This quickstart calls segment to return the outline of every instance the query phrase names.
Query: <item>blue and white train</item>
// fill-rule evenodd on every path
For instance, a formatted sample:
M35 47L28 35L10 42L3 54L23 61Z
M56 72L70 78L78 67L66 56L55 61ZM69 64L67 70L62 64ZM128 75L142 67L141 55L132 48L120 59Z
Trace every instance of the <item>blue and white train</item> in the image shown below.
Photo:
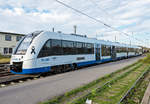
M79 67L85 66L98 63L101 63L114 60L126 58L133 56L141 55L142 54L142 50L141 48L137 46L133 46L125 44L122 44L114 42L99 40L91 38L88 38L85 36L74 34L68 34L58 33L46 31L37 31L27 35L21 40L20 41L13 53L11 59L10 66L10 70L12 73L19 74L36 74L48 72L63 72L69 69L75 70Z

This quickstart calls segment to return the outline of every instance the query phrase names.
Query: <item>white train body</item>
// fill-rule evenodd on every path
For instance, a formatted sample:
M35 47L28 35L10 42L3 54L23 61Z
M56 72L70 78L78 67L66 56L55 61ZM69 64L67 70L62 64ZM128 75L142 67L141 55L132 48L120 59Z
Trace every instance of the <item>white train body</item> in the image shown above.
M141 48L140 48L136 46L132 46L124 44L116 43L108 41L99 40L85 37L73 34L68 34L58 33L46 31L45 32L41 31L42 32L35 32L24 37L17 46L11 58L11 63L10 61L11 66L10 69L12 73L19 74L35 74L39 73L48 72L52 70L52 67L66 65L70 65L70 66L74 65L77 67L79 67L91 64L100 63L108 61L120 59L138 55L142 54Z

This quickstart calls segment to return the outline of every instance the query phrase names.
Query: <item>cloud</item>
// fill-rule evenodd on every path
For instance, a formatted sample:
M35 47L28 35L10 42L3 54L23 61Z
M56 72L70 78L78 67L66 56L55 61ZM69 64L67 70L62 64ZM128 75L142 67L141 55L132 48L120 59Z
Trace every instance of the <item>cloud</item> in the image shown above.
M56 31L62 31L65 33L72 33L73 31L73 25L77 25L77 33L80 34L85 34L89 36L90 37L95 37L99 35L98 39L110 40L114 41L114 37L117 33L118 40L120 40L120 42L124 42L125 39L127 44L128 43L130 42L129 37L124 36L124 35L106 27L104 25L93 20L76 12L61 5L53 0L43 0L45 1L37 0L1 0L0 3L0 23L1 21L0 27L1 31L7 31L21 33L28 33L37 30L51 30L52 27L55 27ZM149 17L150 9L150 0L133 0L135 1L127 0L122 0L124 1L116 0L81 0L59 0L77 9L82 11L87 14L95 18L104 22L109 25L118 29L121 31L129 33L133 32L136 33L149 33L150 21L149 22L150 15ZM140 39L139 34L134 36ZM145 36L141 38L141 39L148 38ZM133 41L137 41L135 40L133 39Z

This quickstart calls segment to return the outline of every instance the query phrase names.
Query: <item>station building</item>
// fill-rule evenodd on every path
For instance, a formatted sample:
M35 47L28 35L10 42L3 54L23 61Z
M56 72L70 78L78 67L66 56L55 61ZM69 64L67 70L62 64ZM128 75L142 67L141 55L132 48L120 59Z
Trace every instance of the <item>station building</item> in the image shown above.
M14 33L6 32L0 32L0 54L3 55L11 55L13 51L13 49L17 44L17 42L25 35L23 34Z

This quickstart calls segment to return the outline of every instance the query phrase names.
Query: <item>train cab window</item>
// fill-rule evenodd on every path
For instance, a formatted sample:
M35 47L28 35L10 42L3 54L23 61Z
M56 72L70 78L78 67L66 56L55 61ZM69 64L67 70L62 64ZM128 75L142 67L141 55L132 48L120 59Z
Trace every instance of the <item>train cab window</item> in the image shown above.
M70 41L66 41L64 40L62 41L63 55L68 55L75 54L74 50L73 46L74 48L74 42Z
M15 54L18 54L25 55L26 52L30 45L32 41L33 37L30 33L29 35L25 36L24 38L18 46L16 50L15 49Z

